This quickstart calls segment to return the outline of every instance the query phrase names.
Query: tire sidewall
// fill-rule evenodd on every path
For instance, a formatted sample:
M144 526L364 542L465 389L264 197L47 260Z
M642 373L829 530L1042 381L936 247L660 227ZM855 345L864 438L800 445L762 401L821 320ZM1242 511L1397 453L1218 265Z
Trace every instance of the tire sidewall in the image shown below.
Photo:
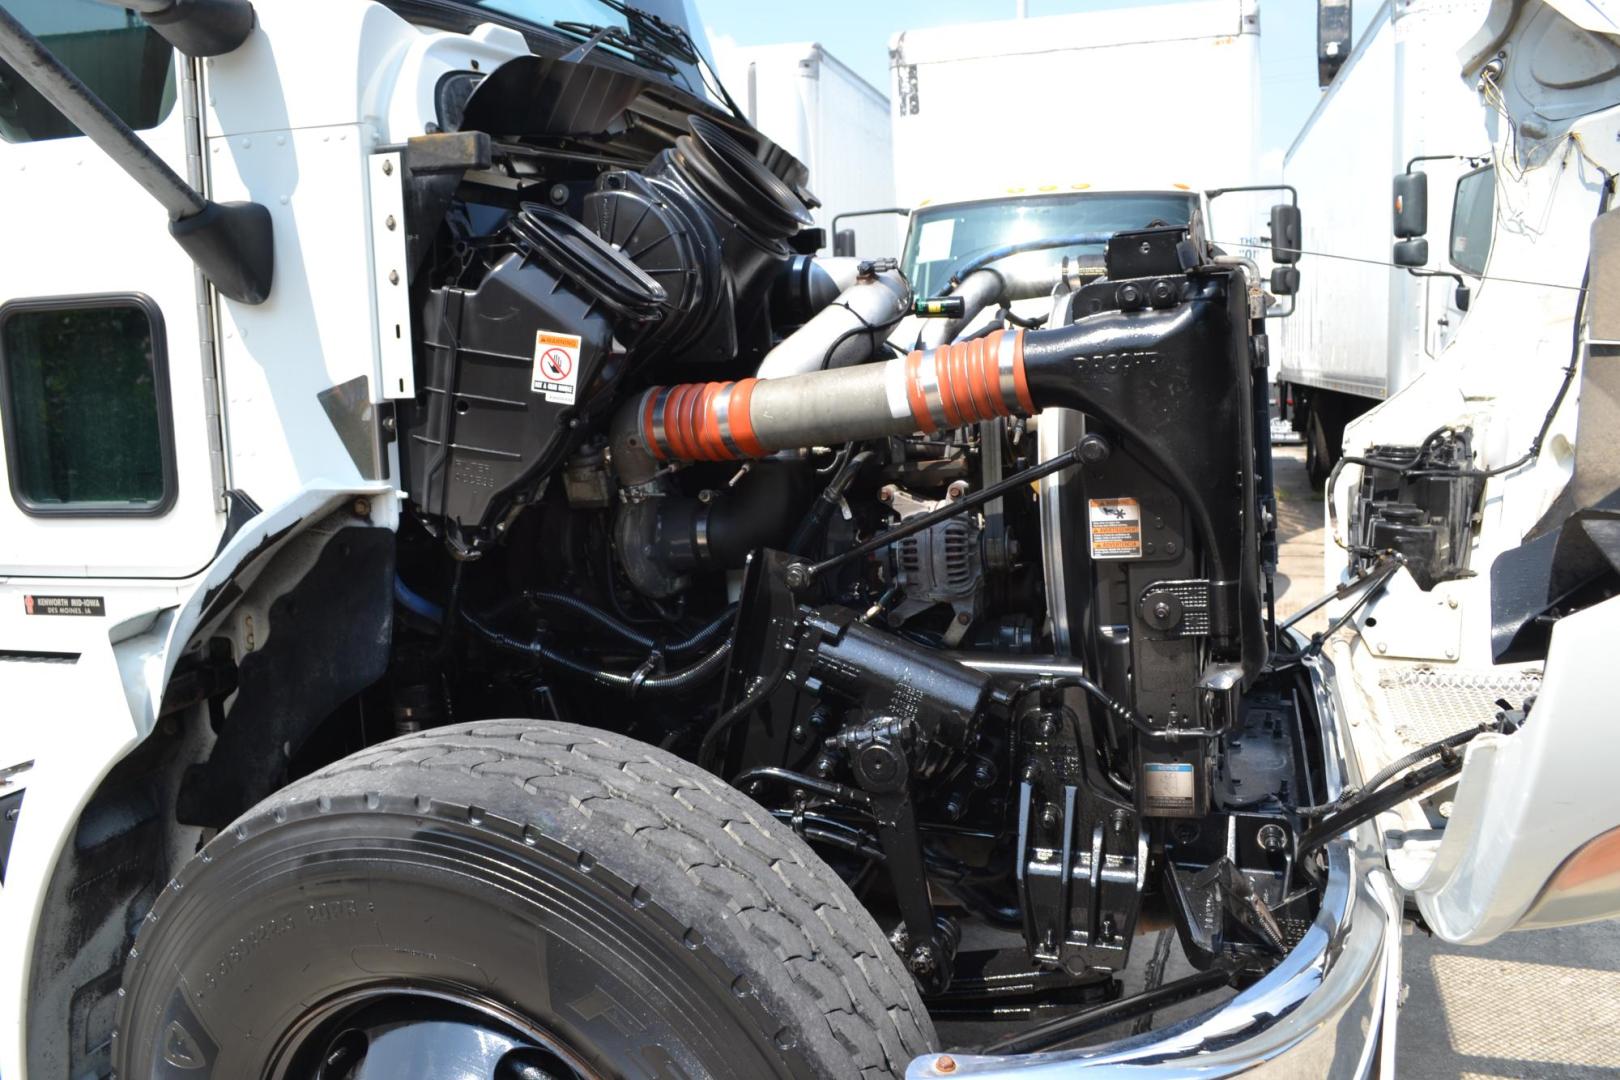
M316 999L387 985L447 990L531 1018L605 1075L764 1077L814 1074L799 1054L772 1039L777 1024L752 995L731 992L736 979L694 930L653 902L649 888L621 879L594 856L536 827L471 806L401 796L343 792L280 802L221 833L166 891L133 949L114 1053L119 1078L263 1076L280 1037Z

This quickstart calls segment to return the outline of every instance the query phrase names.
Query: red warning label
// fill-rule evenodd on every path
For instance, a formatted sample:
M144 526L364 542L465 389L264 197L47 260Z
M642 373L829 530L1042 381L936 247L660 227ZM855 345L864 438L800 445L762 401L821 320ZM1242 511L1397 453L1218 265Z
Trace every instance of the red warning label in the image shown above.
M1141 557L1142 552L1141 508L1135 499L1127 498L1089 499L1088 506L1091 555L1092 559L1116 559Z
M556 404L573 404L575 400L581 343L580 336L542 330L537 332L534 359L531 390L544 395L547 401Z

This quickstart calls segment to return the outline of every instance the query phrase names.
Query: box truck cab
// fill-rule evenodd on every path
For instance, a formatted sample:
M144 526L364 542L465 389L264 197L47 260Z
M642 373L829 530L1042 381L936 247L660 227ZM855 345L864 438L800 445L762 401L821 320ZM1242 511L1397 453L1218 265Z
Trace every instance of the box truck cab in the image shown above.
M1284 156L1283 180L1296 188L1305 209L1303 273L1294 316L1276 325L1273 358L1285 415L1306 445L1307 471L1318 488L1339 456L1346 424L1404 387L1438 360L1466 317L1472 293L1478 289L1489 233L1490 207L1479 202L1494 186L1477 171L1490 160L1490 136L1479 120L1479 96L1456 75L1455 48L1484 20L1488 0L1416 0L1379 5L1341 67L1327 67L1323 95ZM1406 214L1427 216L1429 236L1392 251L1390 240L1391 176L1426 180L1427 199L1403 198Z
M1014 187L972 198L924 199L909 215L905 244L901 252L901 268L920 297L934 297L946 291L953 273L968 259L1003 247L1041 242L1052 243L1064 237L1107 235L1115 231L1163 225L1185 225L1205 207L1202 195L1183 183L1131 190L1094 190L1088 182L1042 183ZM1076 266L1077 275L1095 275L1103 249L1101 243L1080 243L1026 251L1003 259L999 264L1014 273L1062 261L1064 256L1088 256L1088 268Z
M898 204L909 212L901 265L920 298L941 294L957 265L1000 246L1201 219L1205 234L1229 254L1255 255L1257 210L1275 201L1275 195L1238 193L1211 205L1203 191L1256 183L1260 21L1258 0L1200 0L1148 8L1133 4L1079 14L973 23L901 32L890 43L894 119L895 181ZM1007 113L1008 94L1058 118L1079 102L1076 126L990 148L996 132L1032 123ZM1100 266L1101 244L1055 246L996 263L1014 273L1050 266L1067 257ZM1194 72L1201 91L1194 102L1185 80L1143 77L1154 71ZM941 148L951 145L963 161L942 161Z

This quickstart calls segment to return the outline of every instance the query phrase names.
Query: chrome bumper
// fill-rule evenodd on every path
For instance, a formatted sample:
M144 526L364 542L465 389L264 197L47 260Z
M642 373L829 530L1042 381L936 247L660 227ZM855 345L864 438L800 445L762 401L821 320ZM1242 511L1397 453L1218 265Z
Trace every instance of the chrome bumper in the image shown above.
M1368 823L1328 845L1329 879L1322 910L1302 940L1270 974L1216 1009L1144 1035L1079 1049L1015 1056L927 1055L913 1060L906 1073L908 1080L956 1080L963 1077L1044 1080L1083 1074L1086 1078L1138 1077L1295 1077L1359 1078L1374 1074L1380 1060L1393 1064L1394 1018L1400 984L1401 907L1373 825ZM1310 672L1323 733L1329 797L1360 778L1345 739L1332 666L1324 660L1311 664Z

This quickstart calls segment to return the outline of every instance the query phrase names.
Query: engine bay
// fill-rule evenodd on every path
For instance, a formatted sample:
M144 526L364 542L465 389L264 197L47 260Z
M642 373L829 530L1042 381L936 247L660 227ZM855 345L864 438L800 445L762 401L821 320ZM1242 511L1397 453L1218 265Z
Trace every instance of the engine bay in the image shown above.
M1045 276L963 267L1000 278L979 311L916 297L892 260L821 257L803 167L752 131L702 114L660 125L613 107L613 86L565 92L544 112L498 105L505 69L460 94L447 131L408 141L404 151L419 395L395 416L407 516L400 531L394 656L385 691L398 732L488 716L536 716L612 729L690 759L740 788L804 839L872 911L938 1016L1044 1020L1109 998L1139 936L1172 926L1206 989L1251 983L1296 945L1319 904L1319 853L1300 848L1306 812L1325 800L1309 682L1271 610L1275 547L1263 328L1244 270L1191 225L1146 221L1072 260ZM534 84L557 83L556 64L515 60ZM1029 320L1008 305L1047 296L1050 312Z

